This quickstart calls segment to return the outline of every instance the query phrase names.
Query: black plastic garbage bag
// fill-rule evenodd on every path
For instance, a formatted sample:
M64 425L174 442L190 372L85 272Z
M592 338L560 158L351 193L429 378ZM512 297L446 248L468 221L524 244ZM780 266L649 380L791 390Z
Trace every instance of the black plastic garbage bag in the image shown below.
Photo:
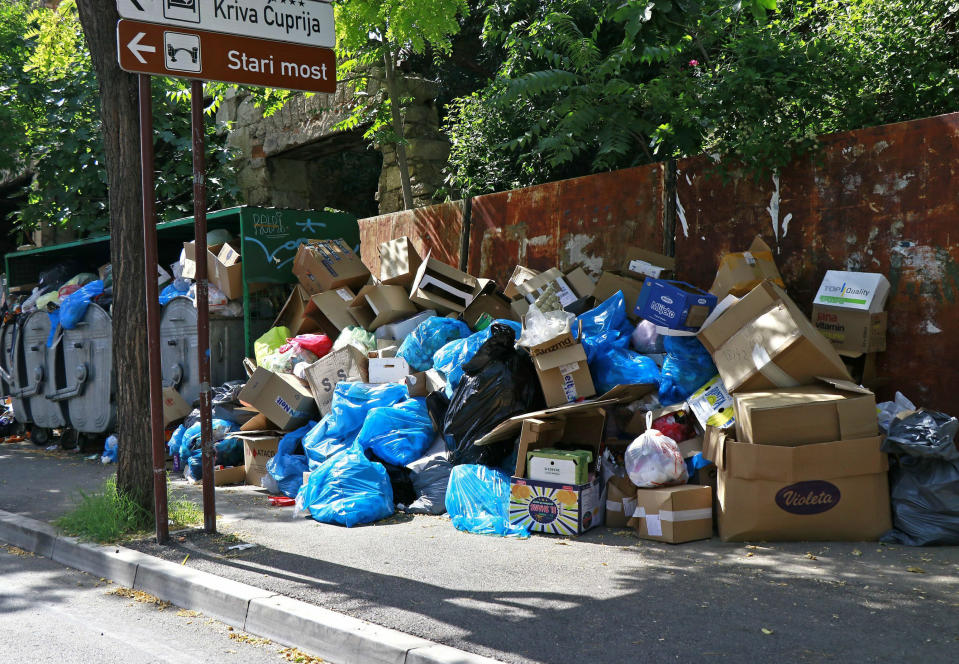
M959 450L956 446L955 439L959 424L956 418L934 411L920 410L914 414L893 422L881 449L891 454L890 483L893 518L893 529L883 535L881 540L915 546L938 544L959 544Z
M527 354L514 348L515 332L508 326L499 323L492 325L490 338L483 344L472 359L463 366L464 375L455 388L444 421L443 431L453 464L477 463L496 466L512 450L512 443L498 444L476 447L473 443L509 417L545 407L545 403L532 361Z

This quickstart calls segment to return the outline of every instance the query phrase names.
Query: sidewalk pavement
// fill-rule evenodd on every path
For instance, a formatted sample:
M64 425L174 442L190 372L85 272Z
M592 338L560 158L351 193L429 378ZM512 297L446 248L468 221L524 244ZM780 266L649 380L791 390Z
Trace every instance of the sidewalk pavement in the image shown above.
M131 581L172 594L171 602L214 601L218 588L243 588L249 599L243 620L246 630L283 641L269 630L284 629L297 646L324 655L308 642L307 624L341 625L340 631L324 633L319 645L356 632L373 635L361 643L380 643L383 633L397 636L396 661L467 661L465 652L509 662L739 661L745 657L821 661L849 652L864 661L952 659L959 640L959 547L916 549L872 543L722 543L718 539L675 546L637 540L630 532L598 528L577 539L537 536L521 541L456 532L446 517L398 515L374 525L349 529L292 518L292 508L270 507L264 490L243 486L217 489L218 534L181 533L165 548L148 541L128 542L126 556L138 566ZM41 455L23 444L0 446L0 508L51 520L69 505L63 498L77 487L96 488L106 471L100 465L59 454ZM72 566L82 556L69 538L57 538L53 547L54 558ZM155 568L200 591L180 592L174 583L149 585ZM200 489L175 480L174 489L200 501ZM381 661L368 653L361 659L325 657L333 661ZM255 547L230 549L245 542Z

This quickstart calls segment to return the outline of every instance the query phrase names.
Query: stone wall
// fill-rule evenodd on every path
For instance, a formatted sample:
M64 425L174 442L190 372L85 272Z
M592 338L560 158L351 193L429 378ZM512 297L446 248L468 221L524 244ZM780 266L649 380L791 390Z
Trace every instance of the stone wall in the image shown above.
M217 122L229 124L229 145L238 151L238 184L241 202L251 205L309 209L332 207L363 216L400 210L403 206L399 172L396 162L394 145L372 148L362 136L363 130L334 131L333 127L346 118L355 100L351 91L341 84L335 94L297 95L270 117L264 117L247 94L234 90L228 91L217 113ZM401 96L412 100L404 109L408 157L415 206L433 203L433 194L442 184L442 169L448 157L449 143L439 130L435 85L420 78L410 77L400 82ZM378 86L375 81L370 92L375 93Z

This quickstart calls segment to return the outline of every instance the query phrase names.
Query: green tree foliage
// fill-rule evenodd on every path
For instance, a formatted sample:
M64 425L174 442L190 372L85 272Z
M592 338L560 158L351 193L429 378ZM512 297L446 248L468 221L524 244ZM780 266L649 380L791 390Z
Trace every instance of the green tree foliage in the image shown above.
M503 64L487 87L453 105L446 124L453 141L448 180L452 189L478 194L520 182L595 172L697 153L719 154L726 163L741 163L758 173L784 164L797 155L816 148L816 135L959 110L955 91L959 65L959 3L939 0L781 0L777 8L775 0L627 0L610 4L582 0L557 0L549 2L487 3L484 39L489 48L503 49Z
M3 171L10 175L25 168L23 157L27 128L36 121L40 114L39 89L26 69L30 56L31 47L25 36L29 28L27 17L29 10L28 0L12 0L0 4L0 180L4 179Z

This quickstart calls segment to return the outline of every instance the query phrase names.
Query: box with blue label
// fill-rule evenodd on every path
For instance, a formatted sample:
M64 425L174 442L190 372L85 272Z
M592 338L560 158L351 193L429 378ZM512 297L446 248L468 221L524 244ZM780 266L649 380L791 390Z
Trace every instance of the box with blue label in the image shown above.
M698 330L717 304L716 296L683 282L651 278L646 278L638 299L635 312L640 317L658 325L675 330L692 331Z

